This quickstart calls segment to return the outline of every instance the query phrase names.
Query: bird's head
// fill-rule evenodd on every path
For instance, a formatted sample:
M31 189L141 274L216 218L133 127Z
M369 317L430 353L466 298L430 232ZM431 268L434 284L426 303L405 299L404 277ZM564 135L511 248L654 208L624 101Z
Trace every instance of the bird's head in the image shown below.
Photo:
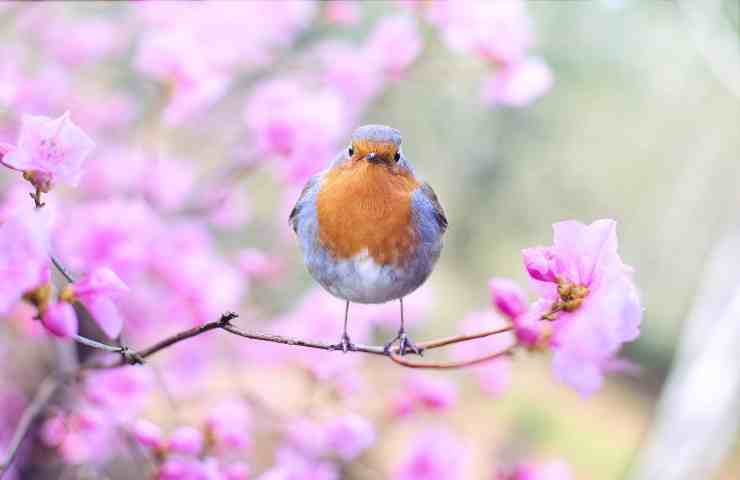
M391 127L380 125L364 125L355 130L351 138L351 142L347 151L348 160L356 162L368 162L372 164L396 168L397 167L406 167L405 161L401 148L401 135L399 131Z

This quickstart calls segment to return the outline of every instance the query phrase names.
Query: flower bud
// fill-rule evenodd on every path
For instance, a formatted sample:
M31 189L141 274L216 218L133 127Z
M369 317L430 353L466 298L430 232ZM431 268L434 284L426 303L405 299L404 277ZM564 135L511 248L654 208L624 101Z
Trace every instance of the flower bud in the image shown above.
M49 305L41 318L42 324L54 335L61 338L67 338L77 334L78 328L78 320L73 308L69 303L62 302Z
M510 279L504 278L492 278L489 283L493 303L502 314L511 319L516 318L526 312L528 307L525 294L522 288Z
M533 247L522 250L524 264L530 276L534 279L546 282L557 282L557 278L555 272L555 259L550 249L546 247Z

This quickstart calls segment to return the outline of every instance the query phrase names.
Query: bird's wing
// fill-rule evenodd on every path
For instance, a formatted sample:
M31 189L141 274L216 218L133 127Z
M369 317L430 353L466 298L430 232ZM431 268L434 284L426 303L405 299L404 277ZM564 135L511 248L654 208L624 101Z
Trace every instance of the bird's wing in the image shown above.
M295 205L291 211L289 217L289 223L292 229L297 233L298 228L297 223L299 214L309 194L313 188L318 182L320 178L320 175L314 175L308 180L301 193Z
M419 192L428 202L432 211L432 215L438 226L441 233L443 233L447 230L448 222L444 210L431 186L425 182L419 188Z

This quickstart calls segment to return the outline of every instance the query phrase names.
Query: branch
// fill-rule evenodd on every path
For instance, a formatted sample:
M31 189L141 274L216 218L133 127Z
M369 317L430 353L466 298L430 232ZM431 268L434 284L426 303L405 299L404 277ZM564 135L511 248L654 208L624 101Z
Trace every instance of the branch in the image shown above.
M499 358L512 355L518 346L516 343L501 351L493 353L480 357L468 360L453 362L419 362L402 357L396 352L390 352L389 357L392 361L407 368L424 369L457 369L477 365Z
M6 454L0 466L0 480L5 475L13 462L20 447L40 414L43 412L55 393L63 383L63 379L57 375L53 375L46 378L41 384L34 398L22 414L20 420L12 438Z
M213 330L221 329L234 335L253 340L331 351L343 351L340 345L264 333L245 331L233 325L231 321L238 317L236 313L228 312L223 314L219 320L209 322L197 327L186 330L160 341L147 348L137 351L123 347L113 353L120 353L122 357L113 363L90 363L83 367L87 369L101 369L114 368L137 363L141 364L147 358L177 343ZM511 353L516 345L510 347L504 351L467 361L441 364L437 363L424 364L411 362L398 355L398 348L387 351L384 346L353 344L348 351L365 353L389 357L394 363L412 368L460 368L471 365L479 364ZM419 343L418 347L423 351L429 350L511 331L513 327L509 325L487 331L474 334L456 336Z

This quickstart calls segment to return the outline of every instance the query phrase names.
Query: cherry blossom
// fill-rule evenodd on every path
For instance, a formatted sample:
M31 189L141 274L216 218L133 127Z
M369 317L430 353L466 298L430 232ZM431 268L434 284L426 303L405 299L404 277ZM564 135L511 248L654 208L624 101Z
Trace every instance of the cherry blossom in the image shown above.
M24 177L42 192L48 192L58 179L75 187L82 176L85 159L94 147L93 141L76 125L72 122L69 112L55 119L42 116L24 115L17 147L4 155L2 160L5 165L24 172Z

